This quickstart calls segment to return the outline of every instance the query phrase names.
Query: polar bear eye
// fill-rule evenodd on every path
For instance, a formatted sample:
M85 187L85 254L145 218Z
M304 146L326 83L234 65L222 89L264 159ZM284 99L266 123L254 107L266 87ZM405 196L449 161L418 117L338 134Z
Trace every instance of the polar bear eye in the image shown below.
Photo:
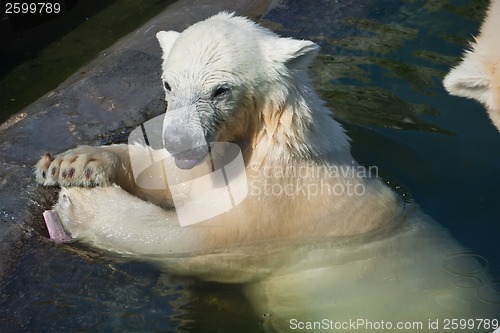
M165 81L164 84L164 86L167 91L171 91L171 87L168 82Z
M218 98L222 97L226 95L230 92L230 88L226 86L221 86L217 88L216 88L213 93L212 96L214 98Z

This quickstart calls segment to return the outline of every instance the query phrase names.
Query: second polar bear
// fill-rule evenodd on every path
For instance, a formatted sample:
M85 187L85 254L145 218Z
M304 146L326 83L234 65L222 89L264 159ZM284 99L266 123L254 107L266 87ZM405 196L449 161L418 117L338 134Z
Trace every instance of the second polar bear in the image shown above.
M460 64L451 70L445 78L443 83L447 91L451 94L475 99L480 102L487 108L489 116L496 128L500 131L500 25L500 0L492 0L486 17L481 27L480 34L471 45L471 49L466 52Z
M97 248L154 262L176 273L198 276L206 280L244 284L247 295L258 314L265 314L266 327L271 331L288 331L304 327L328 325L328 318L342 324L358 319L355 326L341 327L345 331L372 331L371 323L420 322L424 325L413 330L433 331L428 322L450 318L491 318L499 312L498 300L492 291L488 274L480 263L451 238L447 231L424 216L414 206L404 203L379 180L353 161L346 133L314 91L306 70L318 51L318 46L311 41L282 38L245 18L222 13L189 27L183 32L160 32L157 36L163 51L162 78L168 105L161 127L161 141L166 149L153 149L137 144L93 147L83 146L55 156L46 153L37 164L36 177L41 184L62 186L60 197L51 214L72 238ZM176 212L176 197L171 182L191 178L185 200L197 185L211 185L213 190L230 187L232 180L244 174L247 186L244 199L233 203L232 207L201 222L181 227ZM217 143L228 143L239 147L239 153L230 156L241 156L243 168L226 169L222 184L203 176L227 166L225 146ZM144 186L133 171L135 161L145 153L155 161L141 175L154 186ZM396 329L386 326L382 331Z

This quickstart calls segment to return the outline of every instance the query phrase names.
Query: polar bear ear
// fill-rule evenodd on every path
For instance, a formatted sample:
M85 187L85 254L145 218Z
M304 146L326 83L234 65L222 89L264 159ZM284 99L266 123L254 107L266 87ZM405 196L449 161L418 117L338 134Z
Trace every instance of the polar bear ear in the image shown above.
M319 46L314 42L307 40L298 40L290 38L282 38L278 37L273 40L268 50L266 51L270 52L270 57L285 64L289 69L296 70L302 70L308 67L319 51Z
M466 97L475 99L481 102L487 102L490 93L490 82L487 75L479 68L479 64L475 63L474 59L466 58L463 62L453 69L450 72L443 81L444 86L449 93L453 95Z
M180 34L179 32L173 31L159 31L156 35L163 52L163 59L166 59L174 43L177 39Z
M447 91L452 95L466 97L475 99L487 105L489 101L493 100L490 79L483 69L479 60L474 53L468 53L462 62L457 67L453 68L443 80L443 84Z

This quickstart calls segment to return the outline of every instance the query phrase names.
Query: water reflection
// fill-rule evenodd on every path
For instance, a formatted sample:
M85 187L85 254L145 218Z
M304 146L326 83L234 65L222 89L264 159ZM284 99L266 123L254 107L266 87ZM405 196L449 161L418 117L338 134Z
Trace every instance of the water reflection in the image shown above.
M431 76L422 75L426 70L414 67L414 71L407 71L411 66L401 63L393 62L389 60L353 56L349 57L320 55L311 70L319 94L335 112L336 117L340 120L347 121L358 124L372 125L400 129L434 132L449 135L453 135L450 131L423 120L418 116L423 114L436 115L440 114L437 109L425 104L411 103L399 97L395 93L379 87L372 86L367 71L363 69L361 65L379 63L392 70L391 75L398 76L404 80L413 79L414 84L427 87L435 84ZM367 85L342 84L342 78L359 81Z
M341 20L338 22L354 26L360 35L352 35L338 40L334 39L328 41L331 45L342 47L351 50L356 50L384 54L396 51L403 43L417 36L418 30L406 27L396 24L389 24L366 19L349 17Z

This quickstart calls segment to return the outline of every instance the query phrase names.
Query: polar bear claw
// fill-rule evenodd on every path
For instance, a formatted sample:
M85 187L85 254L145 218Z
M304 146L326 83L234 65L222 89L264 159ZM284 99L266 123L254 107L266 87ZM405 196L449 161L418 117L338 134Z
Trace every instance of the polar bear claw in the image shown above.
M37 182L46 186L81 186L85 187L100 186L108 186L114 182L116 173L115 169L121 165L120 157L114 153L98 147L81 146L77 148L54 156L49 153L44 154L37 163L35 169L35 173Z

